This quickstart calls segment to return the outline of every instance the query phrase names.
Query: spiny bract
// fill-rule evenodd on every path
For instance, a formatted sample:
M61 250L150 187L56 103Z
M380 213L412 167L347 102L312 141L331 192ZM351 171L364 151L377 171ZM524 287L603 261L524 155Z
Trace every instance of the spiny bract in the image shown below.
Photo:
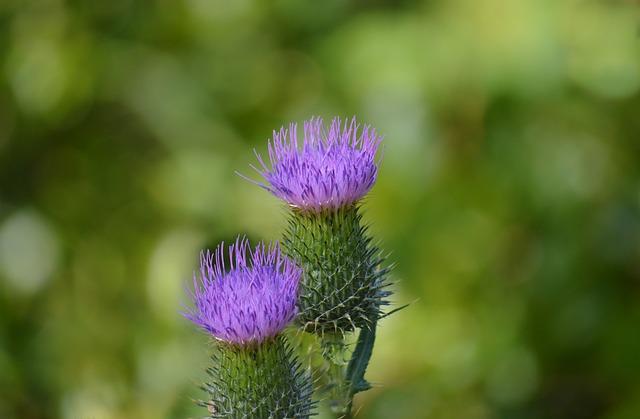
M304 269L299 300L300 311L296 319L305 330L320 334L337 332L341 333L373 325L382 315L382 307L388 304L387 298L391 292L385 289L389 284L386 278L390 267L380 267L383 259L378 248L367 233L367 227L363 225L358 207L353 206L333 211L327 211L319 214L292 211L282 244L285 252Z
M207 407L210 418L259 419L309 418L315 404L312 400L312 381L310 373L302 369L300 364L296 361L292 350L286 343L282 335L254 347L229 347L223 344L212 356L213 366L207 370L212 380L201 387L209 394L209 400L199 402L200 406Z

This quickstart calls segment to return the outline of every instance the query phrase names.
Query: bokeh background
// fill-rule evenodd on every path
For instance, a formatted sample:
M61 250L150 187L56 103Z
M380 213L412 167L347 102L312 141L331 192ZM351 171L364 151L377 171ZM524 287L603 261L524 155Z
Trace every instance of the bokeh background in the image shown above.
M178 315L199 250L244 232L253 240L279 238L285 213L278 200L233 173L251 174L252 148L262 151L274 128L313 116L356 115L385 134L384 160L378 182L365 204L367 219L396 264L396 302L414 304L384 321L368 375L379 387L358 397L359 418L514 419L636 419L640 417L640 18L636 1L479 0L373 1L227 0L1 0L0 5L0 418L34 419L186 418L203 416L190 400L202 396L197 387L207 363L208 339Z

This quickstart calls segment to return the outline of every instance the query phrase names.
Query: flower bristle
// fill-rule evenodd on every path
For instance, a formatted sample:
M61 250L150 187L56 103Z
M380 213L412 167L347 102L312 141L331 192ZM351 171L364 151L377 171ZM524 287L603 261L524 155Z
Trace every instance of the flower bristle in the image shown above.
M301 145L298 140L298 132L296 123L291 123L288 129L283 128L273 133L273 137L268 145L269 166L257 152L256 155L261 167L256 169L265 179L266 183L255 182L296 209L318 212L328 209L338 209L355 203L368 193L376 181L378 166L376 159L376 153L382 139L372 127L366 125L361 127L353 117L349 122L334 118L329 127L325 127L321 118L313 118L304 122L304 136Z
M296 306L301 269L291 260L282 254L278 244L266 245L262 243L251 249L249 242L246 238L239 238L228 249L228 264L225 260L225 244L218 245L214 253L202 252L199 276L194 274L194 289L191 295L195 307L186 312L185 316L216 339L232 344L241 345L252 345L273 337L282 331L295 317L297 310Z

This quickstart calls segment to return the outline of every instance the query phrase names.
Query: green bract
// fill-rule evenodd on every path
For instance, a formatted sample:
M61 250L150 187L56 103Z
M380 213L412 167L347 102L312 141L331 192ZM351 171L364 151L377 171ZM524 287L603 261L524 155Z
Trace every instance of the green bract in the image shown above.
M254 346L219 345L212 356L213 366L207 370L212 380L201 387L209 394L209 400L198 403L208 409L210 418L255 418L260 419L309 418L313 404L311 400L312 386L311 375L301 367L282 335Z
M367 232L367 226L362 224L362 216L357 205L319 212L304 211L293 207L287 228L282 241L283 250L303 268L298 305L300 310L297 320L304 330L322 335L326 333L341 333L353 331L357 328L371 328L381 316L381 306L388 304L385 298L391 294L384 288L389 285L386 278L389 268L381 268L382 257L380 251Z

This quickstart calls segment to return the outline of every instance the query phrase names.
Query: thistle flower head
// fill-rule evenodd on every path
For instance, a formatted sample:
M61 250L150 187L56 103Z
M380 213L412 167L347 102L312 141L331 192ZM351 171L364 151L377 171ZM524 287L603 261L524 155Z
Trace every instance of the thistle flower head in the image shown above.
M257 183L295 208L314 212L321 212L328 209L333 210L355 203L368 193L376 181L378 168L375 156L382 138L369 126L360 127L354 118L348 122L335 117L327 129L320 118L313 118L304 123L304 138L300 146L297 135L297 124L291 123L288 130L283 127L279 132L274 131L273 137L268 146L270 168L264 161L261 156L256 153L261 169L256 169L265 179L267 183Z
M229 268L225 266L225 250L224 243L219 245L214 252L201 253L200 277L194 274L194 290L191 295L195 307L184 314L187 318L219 340L244 346L253 343L259 343L278 334L294 317L297 311L296 305L299 281L302 271L289 259L282 254L277 244L266 246L262 242L252 250L247 238L238 239L228 248Z

